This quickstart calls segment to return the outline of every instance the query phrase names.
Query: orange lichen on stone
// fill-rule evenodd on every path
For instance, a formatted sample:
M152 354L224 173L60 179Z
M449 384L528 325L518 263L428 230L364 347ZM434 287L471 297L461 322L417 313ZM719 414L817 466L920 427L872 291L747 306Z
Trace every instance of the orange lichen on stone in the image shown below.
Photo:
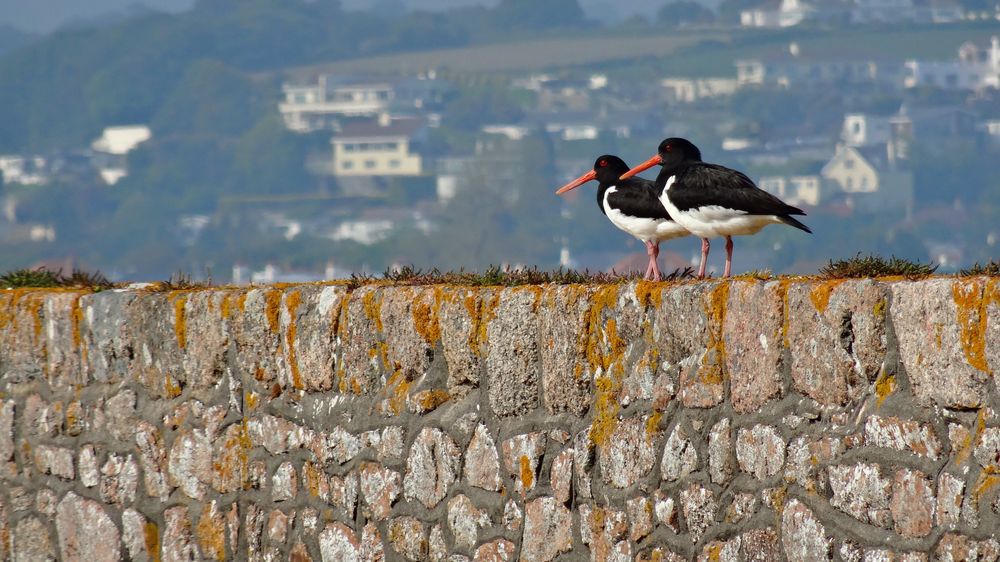
M280 308L282 292L278 290L272 289L265 292L265 313L270 331L275 334L280 334Z
M609 285L600 288L590 297L590 304L584 318L585 325L580 342L583 348L583 354L592 372L599 373L595 380L594 416L590 431L590 439L599 446L606 443L617 427L619 413L621 406L618 399L624 377L624 367L622 359L627 346L618 333L616 318L610 318L602 324L604 311L617 305L619 285Z
M402 369L397 369L390 377L386 383L385 391L387 396L389 410L395 415L399 415L404 411L410 386L410 382L406 377Z
M383 326L381 316L381 295L376 293L375 289L366 292L363 298L363 309L367 317L374 322L377 331L382 332L383 330Z
M248 391L245 395L244 401L248 411L256 409L259 403L259 396L256 392Z
M988 465L980 472L976 485L972 491L972 498L978 503L981 498L985 494L1000 482L1000 469L995 465Z
M221 561L225 559L225 540L224 525L220 519L213 521L212 514L212 503L210 502L204 504L196 529L197 540L203 557L207 557L214 560Z
M957 311L957 319L960 331L960 343L968 363L975 368L986 373L993 374L986 359L985 346L985 339L987 320L987 306L995 299L999 297L994 284L990 283L984 288L978 279L969 281L955 281L952 285L952 292Z
M297 331L296 316L297 309L301 303L301 295L300 291L292 291L286 295L286 309L289 315L289 323L286 332L286 344L288 351L288 355L289 365L291 372L293 387L300 390L304 388L297 360L296 347L296 335Z
M245 312L245 307L246 301L248 297L248 292L242 292L238 298L236 303L238 309L241 313Z
M168 374L165 374L164 379L164 392L167 398L175 398L181 395L182 391L181 387L177 385L173 377Z
M877 404L879 407L896 388L896 379L894 374L890 374L883 370L875 383L875 392L877 399Z
M722 384L725 379L724 365L726 352L723 329L730 286L729 282L721 282L711 290L708 300L705 304L704 309L707 321L707 331L708 339L706 352L702 359L698 372L700 380L706 384Z
M436 389L417 392L413 395L412 400L418 413L424 413L432 411L451 399L451 395L446 390Z
M75 349L81 349L82 345L81 326L84 314L79 302L80 298L78 295L71 304L70 318L71 322L71 329L73 344Z
M472 326L468 340L469 348L477 355L481 355L483 347L488 343L489 330L488 329L490 321L495 317L501 294L500 290L495 290L489 300L478 298L473 295L467 296L464 302L466 308L469 313Z
M147 521L144 526L143 531L146 550L151 562L160 562L160 543L158 527L155 522Z
M816 310L822 315L825 311L828 305L833 292L838 286L846 281L846 279L835 279L821 282L812 288L810 294L810 298Z
M662 302L662 286L658 283L650 281L641 280L636 283L635 290L635 295L640 305L647 308L651 306L658 308Z
M34 322L34 330L33 332L36 343L39 341L43 330L43 315L42 313L45 302L44 297L40 295L33 295L33 298L29 304Z
M526 491L532 488L534 481L534 474L531 465L530 460L527 455L523 455L519 458L520 470L520 474L522 486L522 490Z
M433 287L433 303L428 303L422 298L414 300L411 312L416 330L429 345L433 345L441 339L440 316L441 307L444 301L444 295L441 287Z
M187 300L186 294L182 293L174 293L169 297L172 302L174 313L174 330L179 349L186 349L186 325L185 308Z
M231 306L231 295L228 293L224 293L222 299L220 303L220 314L222 319L226 320L230 317L232 313Z
M662 411L654 410L646 420L646 435L648 440L653 440L659 432L659 423L663 415Z

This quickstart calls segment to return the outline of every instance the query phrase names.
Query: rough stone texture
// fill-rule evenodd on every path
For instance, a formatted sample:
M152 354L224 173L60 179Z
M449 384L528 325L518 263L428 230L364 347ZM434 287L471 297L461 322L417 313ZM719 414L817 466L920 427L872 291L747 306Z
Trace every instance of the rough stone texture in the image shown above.
M507 472L514 482L516 491L523 497L534 488L538 480L538 473L546 443L547 438L544 432L533 432L535 433L517 435L504 441L502 445L502 455Z
M781 531L783 550L789 562L808 562L824 560L829 560L831 556L831 540L828 536L824 527L816 518L812 511L797 499L793 499L785 506L781 516Z
M62 560L83 562L98 561L116 562L120 556L119 530L103 508L98 502L80 497L70 491L57 506L55 520L61 556Z
M698 455L694 445L688 437L681 426L677 425L667 439L660 465L661 476L664 480L673 481L684 478L690 473L697 469Z
M995 357L988 359L984 339L986 334L980 333L981 320L980 316L986 289L993 296L997 281L936 279L917 283L899 283L892 287L892 318L898 340L901 363L909 376L916 399L920 404L935 404L946 407L975 408L984 404L990 361L997 362Z
M737 460L741 469L760 480L768 478L779 472L784 464L785 452L785 443L777 429L773 426L758 424L749 429L745 428L738 429L735 449Z
M570 550L572 546L572 513L553 497L543 497L527 503L525 509L524 533L521 548L521 558L529 560L537 560L541 562L547 562L556 558L559 554Z
M900 469L895 474L893 484L893 492L890 508L895 526L895 531L903 537L910 538L924 537L930 533L933 525L934 505L933 483L920 471L905 469Z
M619 561L742 560L997 560L1000 555L1000 418L994 376L1000 369L1000 281L984 278L951 278L920 281L789 279L498 288L309 285L174 291L116 290L101 292L0 291L0 560L74 559L306 561L461 561L568 560Z
M829 467L829 476L833 494L830 504L863 522L882 527L888 528L890 521L889 506L892 488L892 484L889 479L882 477L879 465L875 464L858 463L854 465L838 465Z
M598 463L605 481L617 488L627 488L651 471L655 462L654 435L650 435L647 427L648 417L642 416L620 421L606 444L598 448Z
M432 508L447 496L449 486L457 480L460 458L460 451L452 438L441 430L434 428L424 428L418 435L411 448L406 465L406 471L403 482L404 495L407 500L419 500L426 508Z
M814 284L795 284L787 289L788 317L786 341L791 349L791 371L794 389L825 405L844 405L850 400L858 398L870 382L874 380L882 370L887 347L885 324L889 294L885 284L872 280L849 282L834 280Z
M498 300L491 318L479 320L487 323L488 340L485 364L489 402L494 413L501 417L519 416L526 414L538 406L539 398L539 367L540 355L538 341L537 305L540 296L534 292L520 288L503 290L495 296Z
M730 288L725 317L724 331L726 370L730 378L732 406L737 413L747 413L755 411L771 400L783 394L781 371L784 346L782 339L784 306L779 282L763 283L746 281L733 283Z
M930 426L920 424L912 420L905 420L895 417L889 417L871 416L865 423L865 441L867 445L876 447L889 448L901 451L909 451L917 455L936 460L941 453L942 447L934 431Z
M487 426L483 424L478 424L466 451L464 470L465 481L468 485L492 491L498 491L502 484L500 478L500 466L496 446Z

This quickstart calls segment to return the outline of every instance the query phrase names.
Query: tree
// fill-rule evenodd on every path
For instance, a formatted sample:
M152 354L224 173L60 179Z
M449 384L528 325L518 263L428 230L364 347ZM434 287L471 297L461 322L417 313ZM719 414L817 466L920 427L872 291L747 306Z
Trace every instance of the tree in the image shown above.
M585 21L583 11L577 0L546 0L542 2L535 0L501 0L494 10L493 19L496 25L496 29L508 32L527 31L535 31L561 27L573 27L582 25Z
M206 59L193 62L186 70L183 77L160 107L153 120L153 129L158 134L183 133L215 133L225 135L238 135L250 129L256 121L256 116L265 112L262 94L258 92L253 82L242 73L217 60Z

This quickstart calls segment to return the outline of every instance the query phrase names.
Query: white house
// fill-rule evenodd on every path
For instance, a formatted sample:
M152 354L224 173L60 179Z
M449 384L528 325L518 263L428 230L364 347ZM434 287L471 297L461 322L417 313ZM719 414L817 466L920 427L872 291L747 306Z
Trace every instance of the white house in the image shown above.
M814 11L813 7L798 0L782 0L777 7L762 7L741 11L740 16L740 22L743 27L770 28L780 28L796 26L806 20Z
M423 173L422 159L419 154L411 150L411 143L423 128L423 121L415 117L393 117L383 113L377 120L362 121L345 124L337 135L331 139L333 151L333 176L417 176Z
M282 86L285 98L279 105L279 110L288 129L298 132L308 132L326 128L334 117L373 116L388 110L395 95L393 88L388 83L368 82L358 82L321 75L315 83L296 84L287 83Z
M661 81L661 85L667 90L669 98L674 101L688 103L701 99L731 95L737 91L738 87L737 80L733 78L666 78Z
M931 86L951 90L966 90L979 91L989 88L1000 89L1000 38L993 36L988 46L980 47L972 42L966 42L958 49L958 59L949 61L928 61L908 60L904 66L904 87L911 88L922 86Z
M815 175L801 175L799 176L768 176L760 178L758 184L760 188L780 198L787 203L794 206L817 206L829 196L829 187L824 191L825 182L822 177Z
M49 179L45 171L46 165L46 159L40 156L28 157L17 155L0 155L0 175L2 175L2 182L8 184L33 185L45 185Z
M152 131L146 125L108 126L103 131L102 136L91 142L91 147L96 153L93 163L98 170L100 176L107 185L113 185L128 175L125 156L141 144L148 141L152 138Z

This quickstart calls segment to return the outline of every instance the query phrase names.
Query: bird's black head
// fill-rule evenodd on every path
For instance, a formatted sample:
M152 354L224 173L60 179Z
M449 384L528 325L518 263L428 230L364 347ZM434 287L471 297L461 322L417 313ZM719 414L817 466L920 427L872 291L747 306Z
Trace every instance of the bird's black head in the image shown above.
M673 137L663 140L658 147L658 153L661 159L661 164L664 168L671 169L682 163L689 162L699 162L702 160L700 150L691 142L684 138Z
M617 182L619 177L629 169L629 166L620 158L614 155L603 155L595 160L593 169L596 175L596 179L602 184L612 184Z

